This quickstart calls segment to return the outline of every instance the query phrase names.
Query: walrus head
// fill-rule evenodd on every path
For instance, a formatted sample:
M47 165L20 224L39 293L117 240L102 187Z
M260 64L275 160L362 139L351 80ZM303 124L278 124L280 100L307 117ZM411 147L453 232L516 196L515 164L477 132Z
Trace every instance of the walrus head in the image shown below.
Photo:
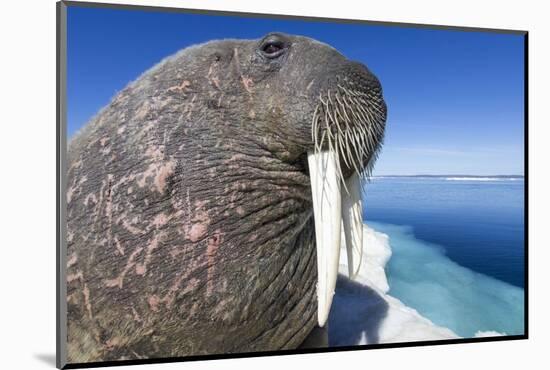
M221 78L213 81L215 86L229 95L234 94L243 98L241 104L228 103L222 106L238 118L243 130L250 134L242 136L259 140L256 144L267 149L274 157L310 175L316 235L318 279L318 325L323 326L328 317L337 276L342 224L348 253L349 274L353 277L358 272L362 250L361 178L369 175L383 140L386 117L386 109L380 82L363 64L349 60L330 46L309 38L278 33L270 33L258 41L208 44L204 47L212 47L214 64L209 64L208 76L214 76L220 69L232 74L233 78ZM235 92L242 89L246 90L245 94Z
M272 33L258 40L222 40L189 47L160 62L122 90L69 143L67 181L67 283L69 359L78 362L96 360L282 349L298 347L315 325L325 325L335 288L342 229L347 249L350 276L358 272L362 246L361 178L369 174L383 139L386 110L379 81L364 65L347 59L332 47L306 37Z

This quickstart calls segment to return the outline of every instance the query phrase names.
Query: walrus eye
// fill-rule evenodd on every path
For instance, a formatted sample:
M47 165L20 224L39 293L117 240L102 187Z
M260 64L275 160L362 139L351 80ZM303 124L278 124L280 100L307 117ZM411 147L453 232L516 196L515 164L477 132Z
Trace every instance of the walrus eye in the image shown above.
M282 49L282 45L280 45L276 43L268 43L270 44L265 45L263 49L263 51L267 54L274 54L277 52Z
M278 57L284 53L286 48L286 44L282 40L276 39L267 39L261 44L260 49L263 55L268 58L273 59Z

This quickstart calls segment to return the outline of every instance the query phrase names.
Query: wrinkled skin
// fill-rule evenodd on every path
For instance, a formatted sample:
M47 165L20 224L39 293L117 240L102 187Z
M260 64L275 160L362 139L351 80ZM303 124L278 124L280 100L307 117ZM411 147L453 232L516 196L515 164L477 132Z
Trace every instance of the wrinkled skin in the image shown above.
M68 319L68 362L80 362L274 350L297 347L316 325L316 259L310 185L305 157L312 148L311 119L319 94L332 86L337 76L346 75L380 91L378 82L363 65L348 61L333 48L307 38L279 34L267 36L283 43L283 54L274 59L267 58L260 48L266 40L224 40L191 47L161 62L123 90L69 143L67 195L68 212L67 291Z

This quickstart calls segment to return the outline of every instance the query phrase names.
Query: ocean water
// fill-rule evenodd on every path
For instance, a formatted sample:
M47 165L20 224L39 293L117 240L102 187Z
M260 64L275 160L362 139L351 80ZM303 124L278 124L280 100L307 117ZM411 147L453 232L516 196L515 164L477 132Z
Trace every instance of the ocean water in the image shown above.
M488 331L511 335L524 333L524 179L390 177L386 178L375 178L367 184L364 195L364 218L369 226L389 235L393 254L386 268L390 289L389 293L438 325L448 327L462 337L474 337L476 333Z

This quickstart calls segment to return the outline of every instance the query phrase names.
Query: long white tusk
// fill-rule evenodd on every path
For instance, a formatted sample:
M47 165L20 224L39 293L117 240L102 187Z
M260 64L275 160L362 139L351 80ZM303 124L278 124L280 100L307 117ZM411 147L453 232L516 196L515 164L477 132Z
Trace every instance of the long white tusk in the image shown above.
M335 289L338 270L341 238L341 195L340 184L337 174L337 158L334 151L322 151L317 153L308 152L308 161L311 185L316 237L318 281L317 287L318 307L318 326L323 327L327 321Z
M361 188L360 176L355 172L351 177L346 180L346 186L348 193L344 192L342 198L342 220L345 237L346 248L348 261L348 272L350 279L354 279L357 275L361 265L363 249L363 232L362 211Z

